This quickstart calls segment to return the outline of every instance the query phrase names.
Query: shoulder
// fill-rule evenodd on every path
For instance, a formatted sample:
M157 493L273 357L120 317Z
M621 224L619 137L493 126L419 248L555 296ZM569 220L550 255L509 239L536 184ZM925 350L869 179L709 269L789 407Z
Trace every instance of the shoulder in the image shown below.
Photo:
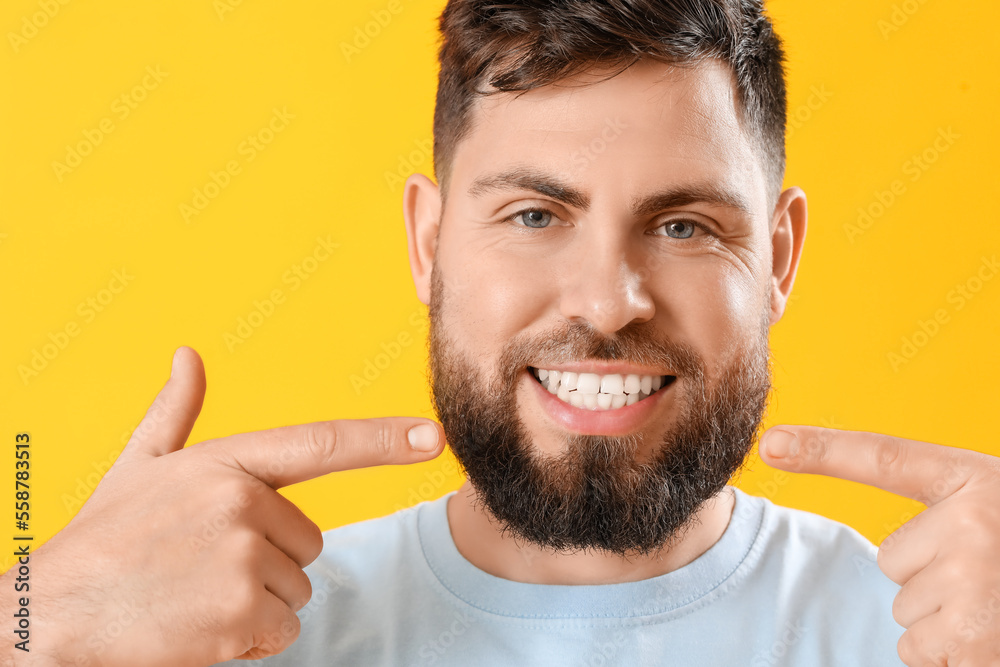
M903 630L892 618L892 602L901 587L880 571L877 562L878 548L854 528L826 517L802 510L777 505L767 499L740 492L746 500L743 506L760 508L760 529L751 552L754 566L746 584L784 616L816 631L837 627L841 637L848 637L859 645L866 644L874 651L881 651L892 665L897 641Z
M424 562L418 528L418 518L422 512L443 512L447 500L445 496L436 500L423 502L413 507L403 509L388 515L338 527L323 532L323 548L319 557L304 569L313 584L313 600L333 594L343 603L363 591L369 596L380 590L390 591L401 579L410 580L413 573Z
M846 595L864 591L863 597L889 606L899 587L882 573L877 564L878 548L854 528L829 518L803 510L777 505L767 498L751 495L734 486L736 501L730 526L755 525L755 534L741 569L741 574L750 578L749 585L758 584L776 592L784 588L790 596L823 593L827 602L839 601Z
M323 532L323 550L320 558L329 557L340 550L356 551L361 550L377 553L399 546L415 534L418 514L424 507L433 506L440 501L429 501L411 507L402 509L390 514L334 528Z
M877 567L877 547L854 528L824 516L803 510L774 504L771 500L736 489L739 498L734 513L740 511L760 517L759 532L754 547L763 567L777 567L790 576L795 573L810 574L821 574L820 580L839 582L861 578L891 583Z
M760 505L762 510L761 537L771 548L781 546L780 555L786 567L817 565L831 566L838 565L861 572L866 572L873 568L877 571L876 557L878 548L854 528L824 516L803 510L777 505L766 498L753 496L740 492L752 503Z

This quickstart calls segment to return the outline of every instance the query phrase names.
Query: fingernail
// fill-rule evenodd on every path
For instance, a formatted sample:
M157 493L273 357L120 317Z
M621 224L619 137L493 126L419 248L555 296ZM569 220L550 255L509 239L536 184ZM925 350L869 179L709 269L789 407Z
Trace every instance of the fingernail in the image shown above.
M775 458L790 458L796 455L798 448L799 441L795 433L779 429L771 431L767 436L765 440L765 450L768 455Z
M437 428L433 425L429 423L423 423L409 429L407 436L410 446L415 450L423 452L433 451L438 445L439 436Z

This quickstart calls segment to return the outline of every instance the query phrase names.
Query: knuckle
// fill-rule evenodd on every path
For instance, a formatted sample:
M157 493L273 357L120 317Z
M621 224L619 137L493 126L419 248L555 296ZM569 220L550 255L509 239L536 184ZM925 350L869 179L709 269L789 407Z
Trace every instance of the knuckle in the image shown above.
M247 534L247 530L252 524L252 517L255 510L254 495L240 488L230 495L218 497L210 509L211 515L205 520L219 532L229 532L234 530L238 533L237 538L241 543L252 537Z
M297 611L305 607L311 601L313 589L312 583L307 575L303 571L300 577L299 586L301 589L300 596L293 611Z
M905 607L906 602L901 592L895 597L891 606L891 611L893 619L902 627L908 627L907 622L906 624Z
M280 639L274 642L274 647L276 652L280 652L292 644L298 637L301 631L301 622L297 615L290 610L287 616L280 624L276 631Z
M244 476L233 475L217 482L213 482L212 490L214 494L214 500L219 504L229 503L246 504L255 495L252 491L252 484L248 483L251 478Z
M831 438L825 431L809 429L810 430L803 430L800 435L802 445L800 457L805 460L817 463L825 463L829 455L829 446Z
M232 588L231 592L221 603L223 617L234 627L244 627L251 622L257 612L261 597L258 590L258 586L249 577L243 577Z
M950 630L955 631L960 628L965 628L969 619L966 609L973 608L972 605L963 608L963 601L957 601L949 606L947 605L940 613L942 618L943 626ZM973 637L973 642L977 638Z
M967 581L969 577L969 569L966 563L960 559L952 557L947 559L939 567L939 572L941 577L948 582L950 588L960 585Z
M919 643L914 632L910 630L906 630L897 642L897 652L901 660L908 666L912 667L923 666L918 660L920 652Z
M885 538L879 546L876 553L876 562L881 571L885 571L886 567L891 567L893 559L890 551L892 542L893 534L891 534Z
M875 468L880 476L888 477L895 475L902 466L905 458L903 449L900 443L894 438L880 434L875 434L875 443L872 455L874 459Z
M244 527L236 531L231 543L227 545L227 552L234 555L230 557L232 565L239 576L248 577L255 577L259 569L258 565L261 560L261 552L262 542L267 540L255 528Z
M275 621L273 625L262 630L253 650L253 658L269 657L282 652L292 644L299 636L301 629L300 621L293 611L288 610L279 623Z
M233 496L244 508L259 507L273 490L267 483L255 476L247 476L243 481L243 487Z
M396 432L394 428L388 423L380 422L377 425L371 441L372 448L377 455L383 459L391 459L393 455Z
M964 508L962 512L957 514L954 518L955 522L954 526L964 541L980 543L986 546L992 546L996 539L996 534L990 527L1000 525L1000 517L996 517L996 512L994 508L982 505L972 505Z
M895 581L899 579L901 573L899 566L898 558L892 548L895 534L894 534L885 539L876 554L876 561L877 565L882 572L891 579Z
M995 562L996 555L1000 550L1000 535L997 534L994 529L984 530L983 525L979 524L977 527L969 531L968 537L964 539L962 545L970 555L970 558L978 558L982 561L989 562Z
M234 632L221 635L219 637L215 659L216 662L223 662L241 656L252 648L252 639L243 632Z
M322 531L317 524L309 520L305 531L307 543L306 555L308 559L307 564L316 560L322 552L324 544Z
M258 534L256 529L244 523L228 533L226 545L226 553L222 558L235 556L235 564L240 565L253 563L257 557L257 553L260 547L260 540L262 536Z
M340 443L339 435L335 427L324 425L320 423L306 425L303 437L304 445L310 456L314 459L324 463L331 461L335 458Z

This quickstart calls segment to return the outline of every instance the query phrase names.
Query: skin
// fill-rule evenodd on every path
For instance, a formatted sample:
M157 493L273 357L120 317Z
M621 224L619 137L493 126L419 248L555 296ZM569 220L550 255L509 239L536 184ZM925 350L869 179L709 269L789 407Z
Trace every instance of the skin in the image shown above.
M882 573L901 586L892 606L893 619L906 630L898 642L898 655L909 667L975 667L1000 665L1000 569L996 556L1000 551L1000 459L978 452L874 433L845 431L815 427L782 425L770 428L763 438L761 452L764 462L787 471L826 475L870 485L920 502L929 507L888 536L879 547L877 563Z
M431 459L443 450L443 430L435 421L406 417L318 422L226 437L184 446L203 405L206 385L203 363L195 351L184 346L175 353L171 376L118 458L70 524L31 554L30 653L14 649L12 640L0 643L0 665L51 666L70 665L200 667L239 657L256 659L281 652L297 638L301 627L296 613L311 598L311 584L302 569L318 557L323 544L320 529L276 489L335 471L385 464L405 464ZM406 433L418 425L434 434L424 451L411 448ZM0 616L11 619L18 603L9 592L0 599ZM16 566L0 578L0 590L13 592Z
M503 94L484 99L475 110L473 132L456 149L445 207L438 186L420 174L408 179L404 200L411 266L419 298L429 304L431 267L436 263L444 278L451 339L470 342L464 351L480 359L482 373L492 372L502 345L514 335L549 331L563 319L584 321L609 336L631 322L651 322L672 339L692 346L705 361L708 385L732 362L741 341L760 335L761 312L768 312L771 324L780 319L793 283L806 228L805 195L796 187L782 193L771 211L765 171L738 119L732 75L722 62L682 70L648 60L600 83L592 73L521 95ZM534 583L597 584L637 580L662 574L691 562L718 540L727 525L733 508L732 492L724 491L701 509L695 526L675 548L650 556L627 559L605 553L554 554L501 535L488 514L475 504L475 492L467 483L449 503L448 513L458 550L480 568L499 577ZM519 413L539 450L552 454L564 447L567 431L542 410L529 377L525 376L517 387ZM746 211L714 201L698 201L635 213L631 202L665 190L712 185L743 201ZM524 166L540 174L539 179L478 194L469 192L476 180ZM677 418L677 401L667 399L639 428L648 444L658 443ZM575 189L588 201L566 202L536 191L535 182L547 179ZM573 166L573 156L602 136L611 120L620 130L592 160ZM522 218L503 219L530 206L552 212L550 226L532 230ZM666 236L665 225L685 221L698 223L689 239Z
M486 372L506 335L545 329L561 318L580 318L609 335L633 320L654 320L669 334L696 347L714 373L733 355L734 343L751 334L761 311L775 324L783 314L800 256L806 225L805 197L797 187L783 191L771 207L762 171L739 128L728 74L716 65L680 72L644 65L617 79L570 91L558 86L482 104L473 134L458 148L445 217L436 184L419 174L410 178L403 196L411 265L418 296L428 303L433 262L445 269L458 340L473 342ZM279 652L295 641L300 629L296 615L312 594L303 568L317 557L323 544L319 528L276 489L331 472L373 465L411 463L431 459L444 449L440 424L410 417L319 422L221 438L184 446L202 407L206 386L204 367L196 351L179 348L168 380L118 459L71 523L31 555L33 589L31 654L0 643L0 664L47 665L71 664L200 666L240 657L258 658ZM898 648L906 665L998 665L1000 580L996 559L1000 541L1000 461L985 454L881 435L782 425L769 430L761 444L764 461L782 469L851 479L919 500L930 507L884 540L877 565L902 588L893 605L893 617L906 628ZM732 515L732 495L725 491L706 507L684 540L663 557L628 562L593 554L550 554L505 540L474 504L468 485L447 505L452 532L462 554L485 571L519 581L546 583L605 583L652 577L690 562L717 541ZM573 165L572 153L595 138L617 113L628 127L595 158L560 175L591 198L585 211L521 190L472 199L467 188L479 175L530 157L532 166L557 171ZM739 191L748 202L749 216L700 202L637 216L628 212L630 198L705 178ZM561 222L552 232L533 238L492 222L526 203L551 207ZM558 451L562 435L520 388L517 404L541 451ZM675 216L710 224L717 234L686 243L648 233ZM13 619L15 568L0 577L0 615ZM668 402L640 428L657 435L675 418ZM419 425L434 435L420 451L410 446L406 434ZM222 516L229 522L212 537L203 528ZM782 447L780 433L794 433L797 447Z
M694 346L712 369L731 359L734 343L751 335L761 309L767 309L771 326L782 317L793 284L806 232L806 195L796 187L782 191L771 208L764 172L739 123L731 75L718 63L681 71L647 61L599 84L591 72L564 83L586 83L585 87L549 86L520 95L500 94L477 104L472 132L456 149L447 193L420 173L409 177L403 197L410 261L418 298L429 304L431 267L440 264L453 317L448 323L455 341L467 341L488 374L504 341L522 331L545 331L561 318L582 320L609 335L632 321L653 321L675 339ZM906 629L898 643L899 657L910 667L1000 665L1000 489L1000 459L975 452L878 434L784 425L770 428L761 441L763 462L788 471L828 475L872 485L925 503L930 508L902 526L879 546L878 567L902 587L891 608L894 620ZM448 515L456 547L472 564L495 576L528 583L591 584L623 582L659 575L690 563L719 539L732 515L732 499L727 491L705 506L696 525L674 549L654 557L627 560L597 553L556 554L508 539L475 501L475 490L466 483L449 502ZM701 202L635 216L629 202L659 189L700 182L715 183L744 195L747 214ZM576 189L590 201L588 206L568 204L529 186L470 195L470 187L481 176L527 166ZM528 379L518 387L518 410L541 452L558 452L565 434L533 401ZM685 241L649 235L651 230L674 218L708 223L714 233ZM555 216L549 228L530 229L498 221L527 207L544 208ZM583 162L576 159L614 120L626 128ZM641 428L659 435L676 418L668 401ZM790 432L797 447L780 445Z

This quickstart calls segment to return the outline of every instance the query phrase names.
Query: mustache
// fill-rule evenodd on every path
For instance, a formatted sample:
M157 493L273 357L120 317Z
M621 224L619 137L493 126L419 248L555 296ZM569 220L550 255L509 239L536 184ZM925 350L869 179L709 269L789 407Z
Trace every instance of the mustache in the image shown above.
M510 387L516 382L518 374L527 366L536 366L540 363L556 364L590 360L627 362L643 365L670 369L672 374L698 380L703 378L705 365L700 355L690 346L673 340L648 322L631 322L610 336L600 333L588 324L577 321L567 321L543 334L524 333L513 338L504 347L499 358L499 370L504 387Z

